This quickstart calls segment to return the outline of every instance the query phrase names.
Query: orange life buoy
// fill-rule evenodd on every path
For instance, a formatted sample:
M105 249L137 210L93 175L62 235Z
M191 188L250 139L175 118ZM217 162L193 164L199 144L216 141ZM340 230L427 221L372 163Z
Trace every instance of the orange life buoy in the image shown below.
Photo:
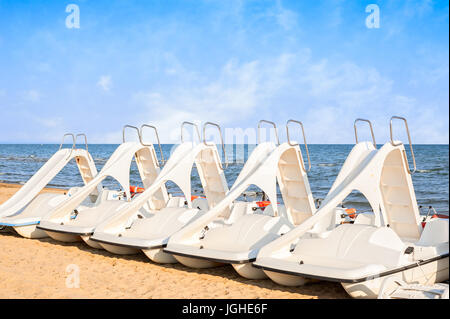
M257 201L256 203L259 208L261 208L269 206L271 202L269 201Z
M347 208L349 209L345 209L345 211L350 218L355 218L356 216L356 209L354 208Z
M130 186L130 193L134 194L137 193L143 193L145 189L141 187L134 186Z
M435 214L431 217L434 218L450 219L449 218L449 216L448 215L440 214Z
M207 197L193 195L191 197L191 202L196 199L199 198L205 199Z

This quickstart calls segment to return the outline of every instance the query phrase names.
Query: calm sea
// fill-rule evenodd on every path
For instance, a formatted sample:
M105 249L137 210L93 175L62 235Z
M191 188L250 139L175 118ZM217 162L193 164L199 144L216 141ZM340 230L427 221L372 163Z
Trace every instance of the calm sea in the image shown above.
M439 213L449 213L449 145L414 145L414 152L416 156L417 172L412 176L418 204L427 207L431 204ZM0 182L24 184L58 149L59 145L46 144L42 145L32 144L0 144ZM312 168L308 175L314 198L324 198L335 179L342 165L353 146L354 145L321 145L309 145ZM226 145L228 162L234 162L224 171L230 187L240 172L244 162L255 146L251 145ZM67 188L84 185L73 160L50 182L49 187ZM99 171L118 145L106 144L91 144L88 149L94 160ZM344 201L345 207L354 207L358 209L367 209L368 205L363 196L357 193L353 193ZM195 168L192 173L193 193L201 193L201 185ZM137 166L133 163L131 169L131 185L140 185ZM163 148L163 153L167 159L173 146L166 144ZM110 187L119 187L113 179L106 179L104 185ZM174 184L168 184L169 191L175 194L179 191ZM411 163L411 157L408 149L408 157ZM304 148L303 153L306 161Z

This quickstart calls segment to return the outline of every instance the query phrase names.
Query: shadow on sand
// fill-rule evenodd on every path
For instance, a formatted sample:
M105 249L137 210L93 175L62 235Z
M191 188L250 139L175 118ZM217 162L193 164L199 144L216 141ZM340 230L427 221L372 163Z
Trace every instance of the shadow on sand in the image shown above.
M173 269L189 273L206 274L221 277L241 283L271 290L277 290L281 292L298 293L305 295L316 296L320 299L337 298L350 298L341 285L337 283L319 281L309 283L303 286L295 287L289 287L278 285L269 279L255 280L246 279L237 274L231 265L227 265L203 269L196 269L187 267L179 263L173 264L158 264L153 262L145 256L142 252L132 255L115 255L105 250L92 248L87 245L83 241L70 243L62 242L54 240L49 238L36 239L42 242L48 243L53 245L77 247L79 250L99 255L116 260L120 259L140 262L148 264L149 263L167 269ZM13 236L27 240L16 233L11 229L2 229L0 232L1 236Z

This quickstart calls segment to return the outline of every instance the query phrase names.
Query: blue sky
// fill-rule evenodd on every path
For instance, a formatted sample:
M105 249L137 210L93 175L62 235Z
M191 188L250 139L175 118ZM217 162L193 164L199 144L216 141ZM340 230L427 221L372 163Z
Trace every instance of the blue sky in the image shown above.
M122 125L149 123L157 125L163 142L176 142L179 137L179 126L182 121L215 121L228 128L254 128L258 120L263 118L275 121L281 126L290 118L303 121L309 143L353 143L353 120L359 116L373 120L378 143L387 142L389 134L388 122L391 115L402 115L408 119L414 143L449 143L449 33L448 1L337 1L216 1L212 0L168 1L136 0L34 1L0 0L0 143L57 143L64 132L86 132L91 143L120 143ZM67 29L65 22L68 15L65 10L68 4L77 4L80 10L80 29ZM380 28L367 28L365 7L373 2L380 7ZM399 125L396 131L401 139L406 138ZM369 134L361 131L361 139ZM283 128L279 134L285 140Z

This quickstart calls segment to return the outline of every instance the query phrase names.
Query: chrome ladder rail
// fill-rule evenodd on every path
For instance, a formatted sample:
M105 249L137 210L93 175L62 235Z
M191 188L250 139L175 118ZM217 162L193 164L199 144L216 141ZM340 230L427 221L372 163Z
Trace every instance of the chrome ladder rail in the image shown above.
M153 151L156 159L157 159L157 166L160 167L166 163L162 150L162 147L160 141L157 129L155 126L147 124L143 124L140 128L140 134L139 132L140 137L140 141L143 146L152 146L154 145L152 144L146 144L144 143L142 138L143 134L143 128L146 127L152 128L154 130L156 138L158 143L161 156L161 161L158 160L156 153L153 146Z
M72 148L71 147L71 152L70 152L68 157L69 159L71 155L76 146L76 139L74 134L72 133L67 133L63 135L62 141L61 143L58 151L61 150L66 136L71 136L73 141Z
M408 172L411 176L412 175L416 172L416 165L415 156L413 150L410 134L406 118L398 116L392 116L390 120L390 134L391 144L394 146L398 146L403 144L402 142L398 143L394 143L393 136L393 131L392 127L393 119L398 119L404 121L405 126L407 134L410 147L410 149L413 161L414 170L412 172L410 169L408 161L406 156L406 152L405 150L403 154L407 164Z
M91 155L88 150L88 145L87 138L86 134L82 133L80 133L75 136L75 145L76 143L76 142L79 136L83 136L84 138L85 144L85 148L87 153L91 160L93 160Z
M122 135L123 139L123 143L125 143L125 132L127 128L130 128L136 130L139 138L139 140L142 144L142 141L139 129L137 127L129 125L124 125Z
M87 138L86 134L82 133L80 133L76 135L75 138L75 144L79 136L83 136L84 138L85 144L85 148L87 152L88 150L88 145Z
M195 127L196 132L198 137L198 141L201 142L201 139L199 131L197 124L191 122L185 121L181 124L181 142L184 143L183 129L185 125L190 125L194 127ZM192 142L194 142L194 138L192 138Z
M203 126L203 143L207 146L209 146L206 141L206 133L205 135L206 130L206 126L210 125L213 126L217 127L218 130L220 134L220 136L222 147L223 152L224 162L226 166L225 168L228 168L228 164L224 142L222 133L221 128L218 124L211 122L205 122ZM222 162L219 161L219 162L220 167L223 171L224 169Z
M262 123L266 123L272 125L274 128L275 134L277 141L277 145L280 145L279 137L278 136L277 127L275 123L271 121L265 120L260 120L258 123L257 140L257 144L260 144L260 133L261 125Z
M295 123L300 125L302 131L304 142L305 147L307 155L308 163L308 170L305 169L303 158L302 159L302 163L303 169L307 172L309 172L311 169L311 164L309 152L307 143L306 139L303 125L301 121L291 119L287 121L286 126L286 131L288 143L291 146L296 146L300 144L298 143L292 143L290 139L289 127L289 123Z
M377 145L376 143L372 124L370 120L359 118L357 118L354 122L354 130L356 143L357 145L359 141L358 140L357 126L357 122L365 122L369 124L370 129L373 142L375 149L377 149Z

